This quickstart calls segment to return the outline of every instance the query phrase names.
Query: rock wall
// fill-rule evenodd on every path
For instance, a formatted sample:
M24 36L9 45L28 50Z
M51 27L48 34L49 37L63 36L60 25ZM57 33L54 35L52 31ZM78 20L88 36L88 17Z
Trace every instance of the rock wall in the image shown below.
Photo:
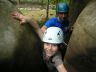
M65 57L66 65L68 69L68 72L96 72L96 0L92 0L94 1L89 1L91 2L87 4L87 5L82 11L78 17L75 24L74 25L74 29L69 42L67 50Z
M70 25L73 25L75 22L78 16L84 8L88 3L89 2L92 0L70 0L69 6L70 4L70 8L69 11L70 9L69 13Z
M8 1L10 0L0 0L0 70L4 72L19 72L17 71L26 72L35 72L33 71L38 72L38 71L40 72L44 72L46 67L45 67L43 63L41 54L42 50L42 45L40 40L36 33L34 32L33 28L32 28L27 24L26 24L22 26L20 25L18 21L14 20L11 15L11 12L17 9Z

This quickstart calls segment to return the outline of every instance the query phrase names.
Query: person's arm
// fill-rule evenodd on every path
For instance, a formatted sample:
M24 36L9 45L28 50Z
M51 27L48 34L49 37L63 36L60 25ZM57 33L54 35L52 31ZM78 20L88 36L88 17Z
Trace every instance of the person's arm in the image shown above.
M43 32L48 28L54 26L53 23L54 25L53 21L54 23L54 19L52 18L48 20L47 20L43 26L42 25L41 29Z
M67 71L63 63L62 57L60 52L59 52L54 56L52 61L54 62L54 65L58 71L59 72L67 72Z
M30 19L30 17L25 16L22 14L16 11L13 11L11 14L13 18L21 22L19 23L22 24L23 24L27 22L26 20Z
M66 67L65 69L64 64L61 64L57 66L57 68L58 72L67 72Z
M39 36L42 41L43 33L43 32L40 28L37 21L27 16L25 16L22 14L16 11L12 13L13 18L14 18L20 21L20 24L28 23L34 28L36 32Z
M41 30L44 32L47 28L45 25L41 27Z

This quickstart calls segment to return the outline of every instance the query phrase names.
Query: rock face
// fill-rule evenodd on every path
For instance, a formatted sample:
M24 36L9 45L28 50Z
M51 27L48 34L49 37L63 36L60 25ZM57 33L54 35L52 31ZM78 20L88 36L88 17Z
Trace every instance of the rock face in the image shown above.
M75 22L77 18L80 13L84 8L85 6L86 8L86 4L87 5L89 1L92 1L90 0L70 0L70 5L69 3L70 7L69 15L70 17L69 16L70 22L70 23L72 26Z
M22 26L20 25L18 21L14 20L11 16L11 12L15 10L16 10L9 0L0 0L0 70L6 72L6 71L9 72L19 72L17 71L26 72L35 72L33 71L38 72L38 71L41 72L46 72L45 69L45 67L43 63L41 54L42 50L40 49L42 49L42 45L40 40L36 33L34 32L33 28L32 28L27 24L26 24Z
M94 1L90 1L84 9L80 14L77 19L75 24L74 25L74 29L70 39L69 43L65 57L66 61L66 65L68 69L68 72L96 72L96 0L92 0Z

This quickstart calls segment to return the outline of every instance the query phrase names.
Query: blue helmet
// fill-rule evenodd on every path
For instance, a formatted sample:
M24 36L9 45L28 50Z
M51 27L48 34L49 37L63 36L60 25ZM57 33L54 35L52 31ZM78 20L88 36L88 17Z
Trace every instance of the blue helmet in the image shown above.
M67 3L58 3L56 7L56 11L57 13L60 12L68 12L69 11L69 7Z

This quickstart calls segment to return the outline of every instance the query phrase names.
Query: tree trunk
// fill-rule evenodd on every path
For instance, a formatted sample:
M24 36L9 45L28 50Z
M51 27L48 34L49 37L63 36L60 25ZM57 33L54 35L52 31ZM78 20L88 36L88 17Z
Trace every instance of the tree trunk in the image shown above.
M46 16L46 20L48 20L49 16L49 0L48 1L47 5Z

